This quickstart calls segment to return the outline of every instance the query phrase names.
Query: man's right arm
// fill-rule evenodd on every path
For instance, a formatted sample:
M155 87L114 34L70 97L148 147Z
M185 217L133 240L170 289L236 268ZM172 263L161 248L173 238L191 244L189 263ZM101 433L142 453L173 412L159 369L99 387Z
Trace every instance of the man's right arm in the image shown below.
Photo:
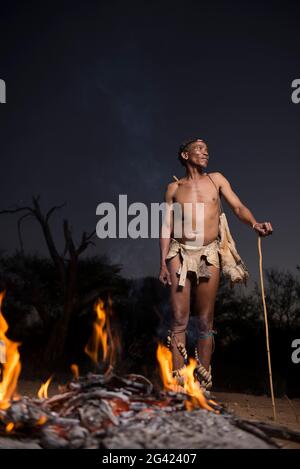
M173 230L173 217L172 210L173 198L178 186L179 185L175 182L168 184L165 196L166 209L160 232L160 273L159 278L162 283L171 285L170 275L167 268L166 261L166 257L168 253L170 244L171 234Z

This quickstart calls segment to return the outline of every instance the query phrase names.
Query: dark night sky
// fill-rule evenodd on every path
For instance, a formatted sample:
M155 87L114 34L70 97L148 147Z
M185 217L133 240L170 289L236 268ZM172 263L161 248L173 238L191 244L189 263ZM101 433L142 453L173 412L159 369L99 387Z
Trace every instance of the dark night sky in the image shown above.
M1 5L0 32L0 76L7 84L7 103L0 105L1 164L0 205L5 208L30 202L31 195L40 194L44 208L67 201L67 206L53 218L54 233L61 247L61 218L68 217L78 238L82 231L94 229L97 221L96 206L102 201L116 202L119 194L128 194L128 201L160 202L173 174L183 176L183 170L177 160L177 148L181 141L190 136L200 136L208 142L210 153L209 171L220 171L230 180L233 189L258 220L272 222L275 234L263 240L264 266L293 270L300 261L298 245L300 234L298 192L299 188L300 106L291 102L291 81L300 77L299 3L278 1L264 3L252 1L119 2L110 0L77 2L7 2L5 7ZM159 266L158 239L143 240L100 240L87 252L92 255L107 252L112 261L123 263L123 274L131 277L157 275ZM250 228L239 221L224 201L224 207L240 254L248 266L253 279L258 277L257 237ZM12 252L17 246L16 217L2 216L0 220L0 248ZM24 225L25 248L32 251L47 252L37 224L28 220Z

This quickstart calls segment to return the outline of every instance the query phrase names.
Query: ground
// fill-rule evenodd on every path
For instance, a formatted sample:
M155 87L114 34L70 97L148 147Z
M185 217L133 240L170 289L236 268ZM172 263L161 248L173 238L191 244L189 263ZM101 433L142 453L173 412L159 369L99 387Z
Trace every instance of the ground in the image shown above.
M225 404L227 409L233 412L239 417L247 419L253 419L273 423L273 414L272 405L270 397L264 396L256 396L248 394L234 393L217 393L214 394L218 402ZM284 398L276 399L277 420L276 423L294 430L300 431L300 399L293 399L291 400L286 397ZM280 441L284 448L291 448L300 449L300 444Z
M218 402L224 404L228 410L233 412L239 417L247 419L254 419L272 423L272 418L273 414L271 400L268 396L256 396L248 394L216 392L214 396ZM285 426L291 429L300 431L300 399L291 399L285 398L276 399L277 415L277 424ZM40 383L32 381L21 381L19 382L18 389L20 394L31 396L36 396ZM300 449L300 444L292 443L276 440L280 442L284 448L295 448ZM49 387L49 396L56 394L59 390L55 383L51 383Z

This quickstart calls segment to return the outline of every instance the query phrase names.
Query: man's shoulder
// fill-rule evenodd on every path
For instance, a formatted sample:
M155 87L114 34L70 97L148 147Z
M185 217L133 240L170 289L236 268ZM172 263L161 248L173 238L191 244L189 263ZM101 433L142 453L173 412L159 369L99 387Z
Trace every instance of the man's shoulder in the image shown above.
M223 177L222 173L218 172L211 172L207 174L210 176L212 176L216 178L220 178Z
M224 175L220 172L212 172L208 174L210 175L208 176L211 176L215 182L218 182L221 186L222 182L226 181L226 179Z
M175 180L174 182L169 182L167 185L166 189L166 193L168 197L173 198L178 188L178 184Z
M167 188L171 190L175 190L177 189L179 185L183 184L185 180L185 178L178 179L176 176L173 176L174 180L170 182L167 184Z

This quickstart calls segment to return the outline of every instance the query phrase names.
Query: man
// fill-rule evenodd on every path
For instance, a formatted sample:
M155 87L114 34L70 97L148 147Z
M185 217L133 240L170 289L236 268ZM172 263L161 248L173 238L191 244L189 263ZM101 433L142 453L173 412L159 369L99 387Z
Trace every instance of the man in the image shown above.
M210 363L214 340L213 321L215 302L219 284L221 269L235 281L244 281L249 275L234 246L234 260L238 259L237 265L231 265L227 273L225 269L225 251L221 249L220 224L220 193L240 220L250 226L261 236L268 236L274 231L270 222L258 223L250 211L241 201L232 189L228 180L219 172L208 174L204 171L208 165L209 156L206 143L199 138L182 143L179 150L179 159L186 169L186 177L168 184L165 196L165 201L169 211L163 223L165 230L160 236L161 265L159 278L162 283L170 286L170 299L172 315L168 344L172 353L173 375L179 386L184 386L184 379L181 372L188 362L187 352L185 346L191 299L193 293L192 308L196 314L198 327L198 338L195 353L197 364L194 374L204 392L209 392L212 383ZM175 212L170 216L174 204L182 208L182 233L177 236L174 229ZM203 207L202 214L202 227L196 219L199 205ZM221 235L230 233L228 224ZM186 230L186 219L192 223L188 224L192 229ZM197 245L197 236L201 241ZM233 240L231 246L235 244Z

